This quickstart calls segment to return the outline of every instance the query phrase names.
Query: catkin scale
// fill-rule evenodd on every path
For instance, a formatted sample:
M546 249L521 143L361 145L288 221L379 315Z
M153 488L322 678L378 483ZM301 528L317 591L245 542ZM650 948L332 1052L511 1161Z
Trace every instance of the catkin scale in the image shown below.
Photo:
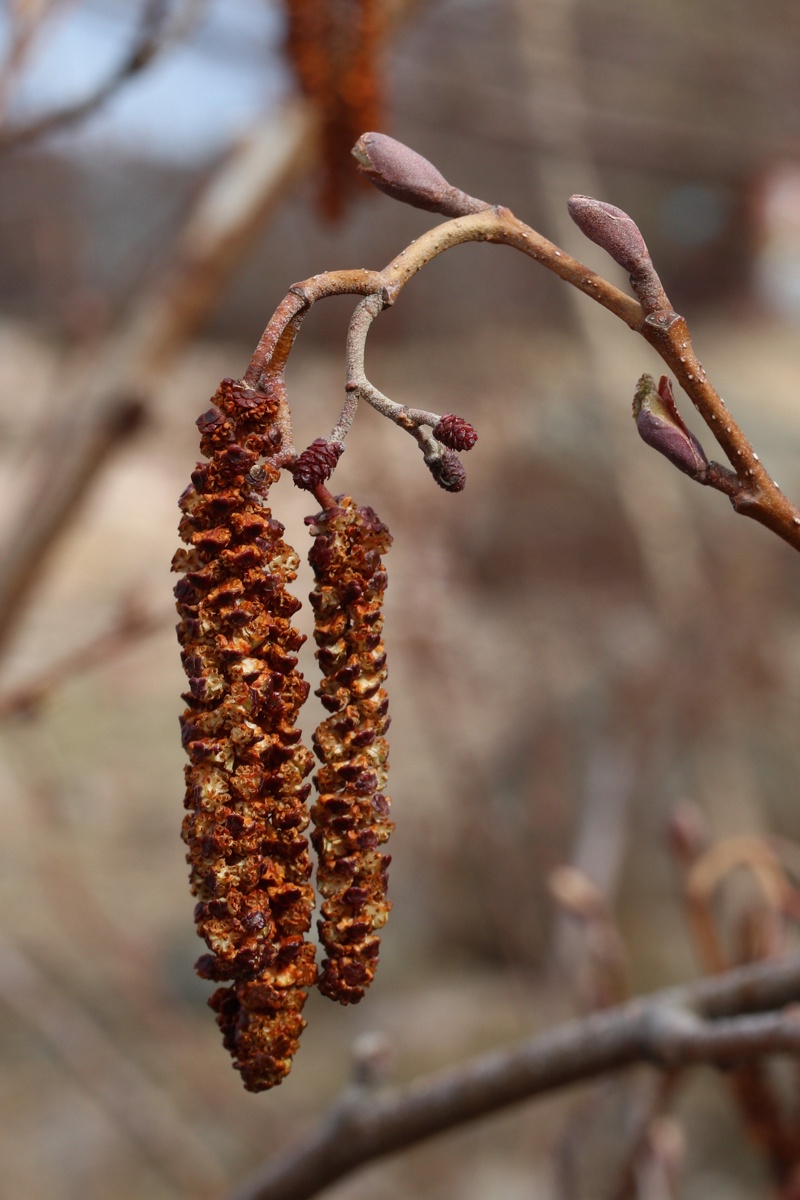
M314 779L319 798L312 808L312 841L317 854L317 888L323 900L318 932L327 955L318 984L324 995L345 1004L358 1002L374 976L379 948L377 932L385 922L391 905L386 896L389 856L379 852L394 827L389 819L390 802L384 793L388 770L388 699L382 685L386 678L386 655L382 640L382 603L387 581L381 558L391 544L390 534L371 509L359 507L348 497L339 497L334 507L309 520L315 540L308 557L315 574L315 588L310 598L315 617L316 655L324 678L317 694L331 715L318 726L312 742L321 764Z
M311 753L302 745L296 719L309 687L297 670L297 651L305 640L291 623L300 602L285 589L296 578L297 556L282 539L283 528L266 507L267 493L279 472L257 461L280 447L280 432L275 422L283 396L277 380L260 392L232 380L223 380L210 408L198 421L206 462L198 465L181 500L180 536L188 548L177 551L172 567L183 574L175 589L179 617L178 635L189 686L180 728L188 757L183 837L187 844L197 929L209 948L195 968L204 979L233 982L217 990L209 1001L247 1089L257 1091L277 1085L289 1070L304 1023L300 1012L316 976L313 944L306 940L314 902L306 831Z

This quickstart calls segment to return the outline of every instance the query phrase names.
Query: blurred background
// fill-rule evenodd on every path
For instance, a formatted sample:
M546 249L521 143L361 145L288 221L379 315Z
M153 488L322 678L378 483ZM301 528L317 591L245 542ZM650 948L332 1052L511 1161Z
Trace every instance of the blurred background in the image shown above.
M641 226L674 306L688 318L703 365L786 493L800 497L800 9L788 0L671 0L312 0L6 0L0 10L0 462L3 490L0 577L0 1010L0 1173L13 1200L171 1200L218 1197L308 1129L351 1077L353 1056L380 1049L390 1079L408 1079L618 999L781 950L792 938L799 854L800 563L788 547L639 443L629 408L638 375L661 372L655 353L599 307L520 255L490 245L466 245L430 264L372 330L367 364L374 384L399 402L467 417L480 432L463 495L437 491L410 440L370 410L360 413L332 486L374 506L393 531L386 624L392 713L393 902L376 981L363 1005L343 1010L312 994L302 1048L288 1081L273 1094L243 1092L191 967L198 954L180 830L183 779L177 720L184 683L175 640L169 562L177 543L177 500L197 459L195 421L223 376L241 374L271 312L293 282L330 267L380 267L435 221L359 185L346 151L363 128L378 128L413 145L467 192L501 204L623 287L617 269L566 220L567 195L587 192L627 209ZM718 1200L786 1195L786 1155L757 1125L759 1082L703 1070L664 1082L647 1069L510 1112L366 1169L334 1190L343 1199L581 1200ZM345 297L314 308L287 373L299 446L330 431L342 400L344 335L353 303ZM309 498L281 480L273 508L302 552ZM766 1091L796 1137L798 1082L785 1076ZM679 396L678 404L713 458L713 446ZM307 735L323 714L305 709Z

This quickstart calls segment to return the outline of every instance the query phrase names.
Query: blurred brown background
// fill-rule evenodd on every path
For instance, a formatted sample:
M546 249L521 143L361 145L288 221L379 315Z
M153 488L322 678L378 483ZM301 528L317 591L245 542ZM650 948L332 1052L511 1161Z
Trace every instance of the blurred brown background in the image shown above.
M183 681L173 629L168 563L176 544L177 500L196 458L196 419L222 376L240 374L270 313L292 282L329 267L381 266L433 220L362 188L335 225L318 214L314 115L297 96L283 49L283 8L264 0L149 5L158 53L86 118L0 156L0 405L3 553L0 575L2 869L0 873L0 1177L13 1200L152 1200L218 1196L307 1128L348 1079L353 1042L375 1032L387 1039L394 1078L409 1078L550 1024L598 1001L592 940L546 887L550 871L573 863L606 894L627 947L629 983L637 992L690 978L697 972L668 825L677 808L712 840L744 835L799 839L800 566L789 548L640 445L628 409L638 374L660 370L652 350L530 261L493 246L465 246L432 263L374 328L367 361L373 382L397 401L468 417L480 433L462 496L437 491L410 441L371 411L361 412L333 484L375 507L393 531L387 621L392 713L393 910L372 995L350 1010L311 995L302 1049L288 1081L271 1095L244 1094L191 968L198 953L179 831L183 783L177 720ZM429 156L455 184L504 205L617 283L616 269L565 220L568 194L593 193L630 211L641 226L675 307L689 319L706 370L789 496L800 496L800 8L786 0L677 0L656 7L631 0L425 0L393 6L382 61L385 130ZM368 1169L335 1190L342 1199L509 1200L624 1196L721 1200L771 1196L763 1161L748 1146L732 1099L712 1071L694 1073L662 1109L646 1070L634 1078L522 1108ZM131 0L5 0L0 102L6 131L92 93L140 35L143 8ZM307 320L288 372L299 446L329 431L341 402L344 333L353 302L336 299ZM673 1192L657 1172L620 1183L636 1130L652 1109L681 1169ZM308 499L282 480L274 509L302 551ZM732 905L730 961L757 955L734 921L748 884Z

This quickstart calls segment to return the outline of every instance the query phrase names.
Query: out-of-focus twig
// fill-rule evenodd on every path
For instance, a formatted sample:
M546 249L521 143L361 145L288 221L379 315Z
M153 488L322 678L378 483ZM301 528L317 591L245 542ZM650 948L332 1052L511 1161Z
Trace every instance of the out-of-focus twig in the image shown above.
M706 971L725 970L731 960L720 942L712 904L713 898L723 881L738 868L745 868L759 887L765 906L761 915L765 938L777 949L781 939L780 924L788 905L792 889L778 856L764 838L743 835L721 841L709 848L690 868L686 877L685 890L688 916L697 949Z
M211 311L227 279L289 180L295 176L308 154L307 136L313 132L307 110L298 104L279 117L273 113L237 146L208 183L188 220L174 254L160 278L140 296L120 326L86 362L74 367L64 404L68 415L44 449L30 494L11 528L0 564L0 658L16 628L47 554L70 524L90 487L142 417L162 373ZM127 380L124 395L119 391L120 372Z
M87 1013L35 966L12 941L0 933L0 1000L43 1039L49 1050L83 1088L115 1122L120 1131L134 1142L167 1182L188 1198L217 1198L225 1182L218 1163L208 1151L207 1144L173 1106L166 1092L148 1079L134 1062L124 1056Z
M8 39L8 51L0 69L0 128L4 120L9 101L14 85L32 50L40 31L59 4L59 0L12 0L9 13L10 35Z
M577 975L585 1006L590 1011L606 1008L624 1001L629 995L627 972L627 952L606 896L588 875L575 866L561 866L551 873L547 882L550 893L563 912L580 923L581 951L575 950L576 961L570 964Z
M63 656L35 677L0 694L0 720L12 717L30 717L36 714L54 691L65 682L99 665L105 664L137 643L151 635L173 620L172 614L167 618L146 610L136 598L123 600L115 620L109 628Z
M171 0L146 0L133 40L122 61L107 78L83 99L9 128L0 129L0 151L28 144L58 130L75 125L103 107L112 96L126 83L144 70L152 61L163 45Z
M757 959L776 960L786 939L786 919L797 913L797 890L790 881L782 859L788 856L786 844L751 835L743 835L716 842L690 862L686 857L685 897L690 926L700 959L708 971L724 971L735 956L724 944L718 925L731 922L727 908L715 909L714 902L724 883L736 872L745 870L757 885L761 897L746 907L737 932L744 932L744 944L736 948L751 961ZM738 1065L727 1076L751 1139L764 1154L783 1200L796 1200L797 1179L800 1175L800 1134L794 1114L787 1114L783 1098L763 1060Z
M724 1064L748 1061L768 1053L800 1053L800 1021L794 1013L775 1011L800 999L800 954L781 961L748 967L646 997L571 1022L502 1051L485 1055L407 1085L364 1095L350 1088L304 1141L264 1167L235 1191L233 1200L307 1200L362 1165L526 1099L642 1061L670 1070L699 1063Z
M72 521L93 481L116 451L141 427L145 416L144 406L140 398L116 391L110 393L92 421L82 420L78 412L71 422L70 435L51 445L52 457L39 467L29 499L10 537L0 564L0 654L19 617L38 574L44 554Z

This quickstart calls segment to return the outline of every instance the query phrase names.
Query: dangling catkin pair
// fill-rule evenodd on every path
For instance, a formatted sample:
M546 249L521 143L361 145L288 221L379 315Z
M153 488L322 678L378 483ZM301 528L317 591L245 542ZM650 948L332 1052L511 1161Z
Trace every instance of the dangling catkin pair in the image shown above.
M246 1088L258 1092L280 1083L289 1070L305 1022L301 1014L309 989L317 980L313 943L307 940L314 903L306 828L313 756L302 744L297 718L310 689L297 669L297 652L305 639L291 622L301 603L289 593L299 561L266 503L279 472L262 461L280 450L281 434L277 421L284 385L274 378L260 391L228 378L221 383L209 410L198 421L204 455L180 501L182 549L175 556L178 635L189 685L181 727L187 755L184 834L198 930L210 950L195 964L200 977L226 983L208 1000ZM318 986L325 995L346 1004L360 1000L375 973L379 930L387 917L386 870L389 860L378 849L391 832L385 788L388 748L383 736L388 726L381 606L386 583L381 557L392 539L373 512L344 497L311 520L314 539L310 554L316 582L311 598L322 681L319 696L332 715L315 731L314 746L322 765L314 779L320 796L311 813L321 908L320 935L326 954Z

